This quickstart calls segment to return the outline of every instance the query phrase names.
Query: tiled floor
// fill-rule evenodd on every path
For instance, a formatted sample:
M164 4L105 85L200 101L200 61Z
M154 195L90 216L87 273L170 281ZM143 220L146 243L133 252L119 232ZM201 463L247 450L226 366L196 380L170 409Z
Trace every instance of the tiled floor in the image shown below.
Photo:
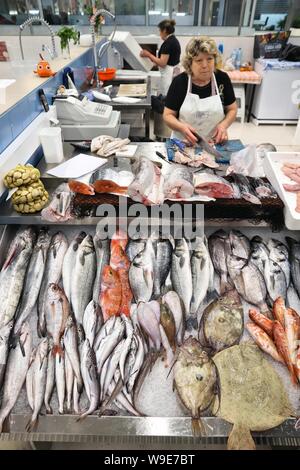
M239 138L245 145L250 144L257 144L269 142L276 146L278 151L300 151L300 145L294 146L293 142L296 126L264 125L256 126L252 123L244 123L243 125L236 121L230 128L229 133L229 138L234 139ZM53 444L52 449L97 449L112 450L117 448L121 450L141 449L158 450L167 449L171 451L180 449L178 446L170 444L166 446L165 444L152 443L143 444L141 441L138 445L125 438L117 442L85 443L81 444L77 443L57 443ZM0 449L7 449L18 450L31 448L29 444L22 442L12 442L0 441ZM221 446L208 446L191 445L187 446L180 446L180 448L190 450L203 448L216 449L221 449L225 447Z

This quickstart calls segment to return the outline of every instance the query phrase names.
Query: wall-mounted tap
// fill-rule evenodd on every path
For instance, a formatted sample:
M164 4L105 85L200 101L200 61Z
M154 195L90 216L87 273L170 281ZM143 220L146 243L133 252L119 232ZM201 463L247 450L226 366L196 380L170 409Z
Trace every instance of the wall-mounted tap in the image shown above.
M96 51L95 27L96 19L100 16L105 15L103 16L108 16L113 19L114 23L114 29L108 41L102 45L101 45L99 52L99 60L105 52L109 46L109 45L113 40L116 30L116 16L114 15L110 12L104 9L98 9L91 18L90 21L91 30L92 38L92 44L94 56L94 61L95 65L94 72L94 76L96 76L97 86L98 87L100 83L99 80L97 72L98 65L97 50ZM100 56L100 51L101 49L101 54ZM106 46L106 48L103 47Z
M40 22L44 24L49 30L51 38L52 46L52 52L53 58L58 56L57 55L55 45L55 35L53 30L49 24L48 22L47 22L43 19L39 17L32 17L28 19L25 22L19 26L19 41L21 53L22 60L24 60L24 54L22 44L22 33L25 28L29 26L35 22Z

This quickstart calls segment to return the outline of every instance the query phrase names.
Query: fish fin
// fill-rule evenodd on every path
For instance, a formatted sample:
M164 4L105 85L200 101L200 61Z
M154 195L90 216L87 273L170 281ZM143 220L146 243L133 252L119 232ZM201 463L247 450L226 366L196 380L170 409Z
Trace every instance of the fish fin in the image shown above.
M187 319L186 322L186 330L189 331L194 330L192 329L198 330L198 326L197 315L193 316L190 315Z
M26 354L25 353L24 347L21 341L21 337L19 335L18 341L22 354L22 355L24 358Z
M200 417L198 418L192 418L192 429L193 435L194 437L198 437L202 436L206 434L205 429Z
M3 271L13 262L16 257L18 257L22 250L21 246L20 245L16 245L16 247L10 252L8 257L5 261L4 263L1 271Z
M241 424L234 424L232 430L229 435L227 443L227 450L255 450L256 446L254 441L251 435L249 428Z
M31 418L28 422L25 429L27 433L28 432L32 432L36 430L38 423L38 416L37 418L33 420Z
M179 263L180 268L183 268L185 263L185 259L183 255L182 257L181 255Z
M85 255L83 254L82 253L79 257L80 264L83 266L85 265Z
M179 349L177 349L174 355L173 361L171 365L170 366L169 371L167 377L168 378L171 372L177 361L179 353Z
M218 298L219 296L216 290L217 289L213 289L213 290L207 292L206 296L205 301L207 304L210 303Z
M52 351L52 355L55 357L57 353L62 359L64 356L64 352L61 346L62 345L54 345Z

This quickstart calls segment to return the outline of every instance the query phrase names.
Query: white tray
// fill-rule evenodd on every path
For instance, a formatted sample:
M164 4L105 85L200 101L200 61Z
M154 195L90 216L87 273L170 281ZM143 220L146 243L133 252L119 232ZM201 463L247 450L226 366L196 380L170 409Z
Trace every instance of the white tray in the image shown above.
M264 160L264 168L265 174L282 200L285 206L284 211L286 227L290 230L300 230L300 213L295 211L296 203L296 194L294 193L285 191L282 184L293 184L295 183L280 171L285 162L298 163L300 164L300 152L268 152L266 157Z

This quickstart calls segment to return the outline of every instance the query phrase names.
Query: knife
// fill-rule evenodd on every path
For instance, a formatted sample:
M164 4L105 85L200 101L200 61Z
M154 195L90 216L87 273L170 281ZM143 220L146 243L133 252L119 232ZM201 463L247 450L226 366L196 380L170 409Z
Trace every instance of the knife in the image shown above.
M202 137L198 134L196 132L192 131L193 135L197 138L197 144L201 146L203 150L204 150L214 156L219 159L223 159L223 155L212 146L210 145L206 139Z

